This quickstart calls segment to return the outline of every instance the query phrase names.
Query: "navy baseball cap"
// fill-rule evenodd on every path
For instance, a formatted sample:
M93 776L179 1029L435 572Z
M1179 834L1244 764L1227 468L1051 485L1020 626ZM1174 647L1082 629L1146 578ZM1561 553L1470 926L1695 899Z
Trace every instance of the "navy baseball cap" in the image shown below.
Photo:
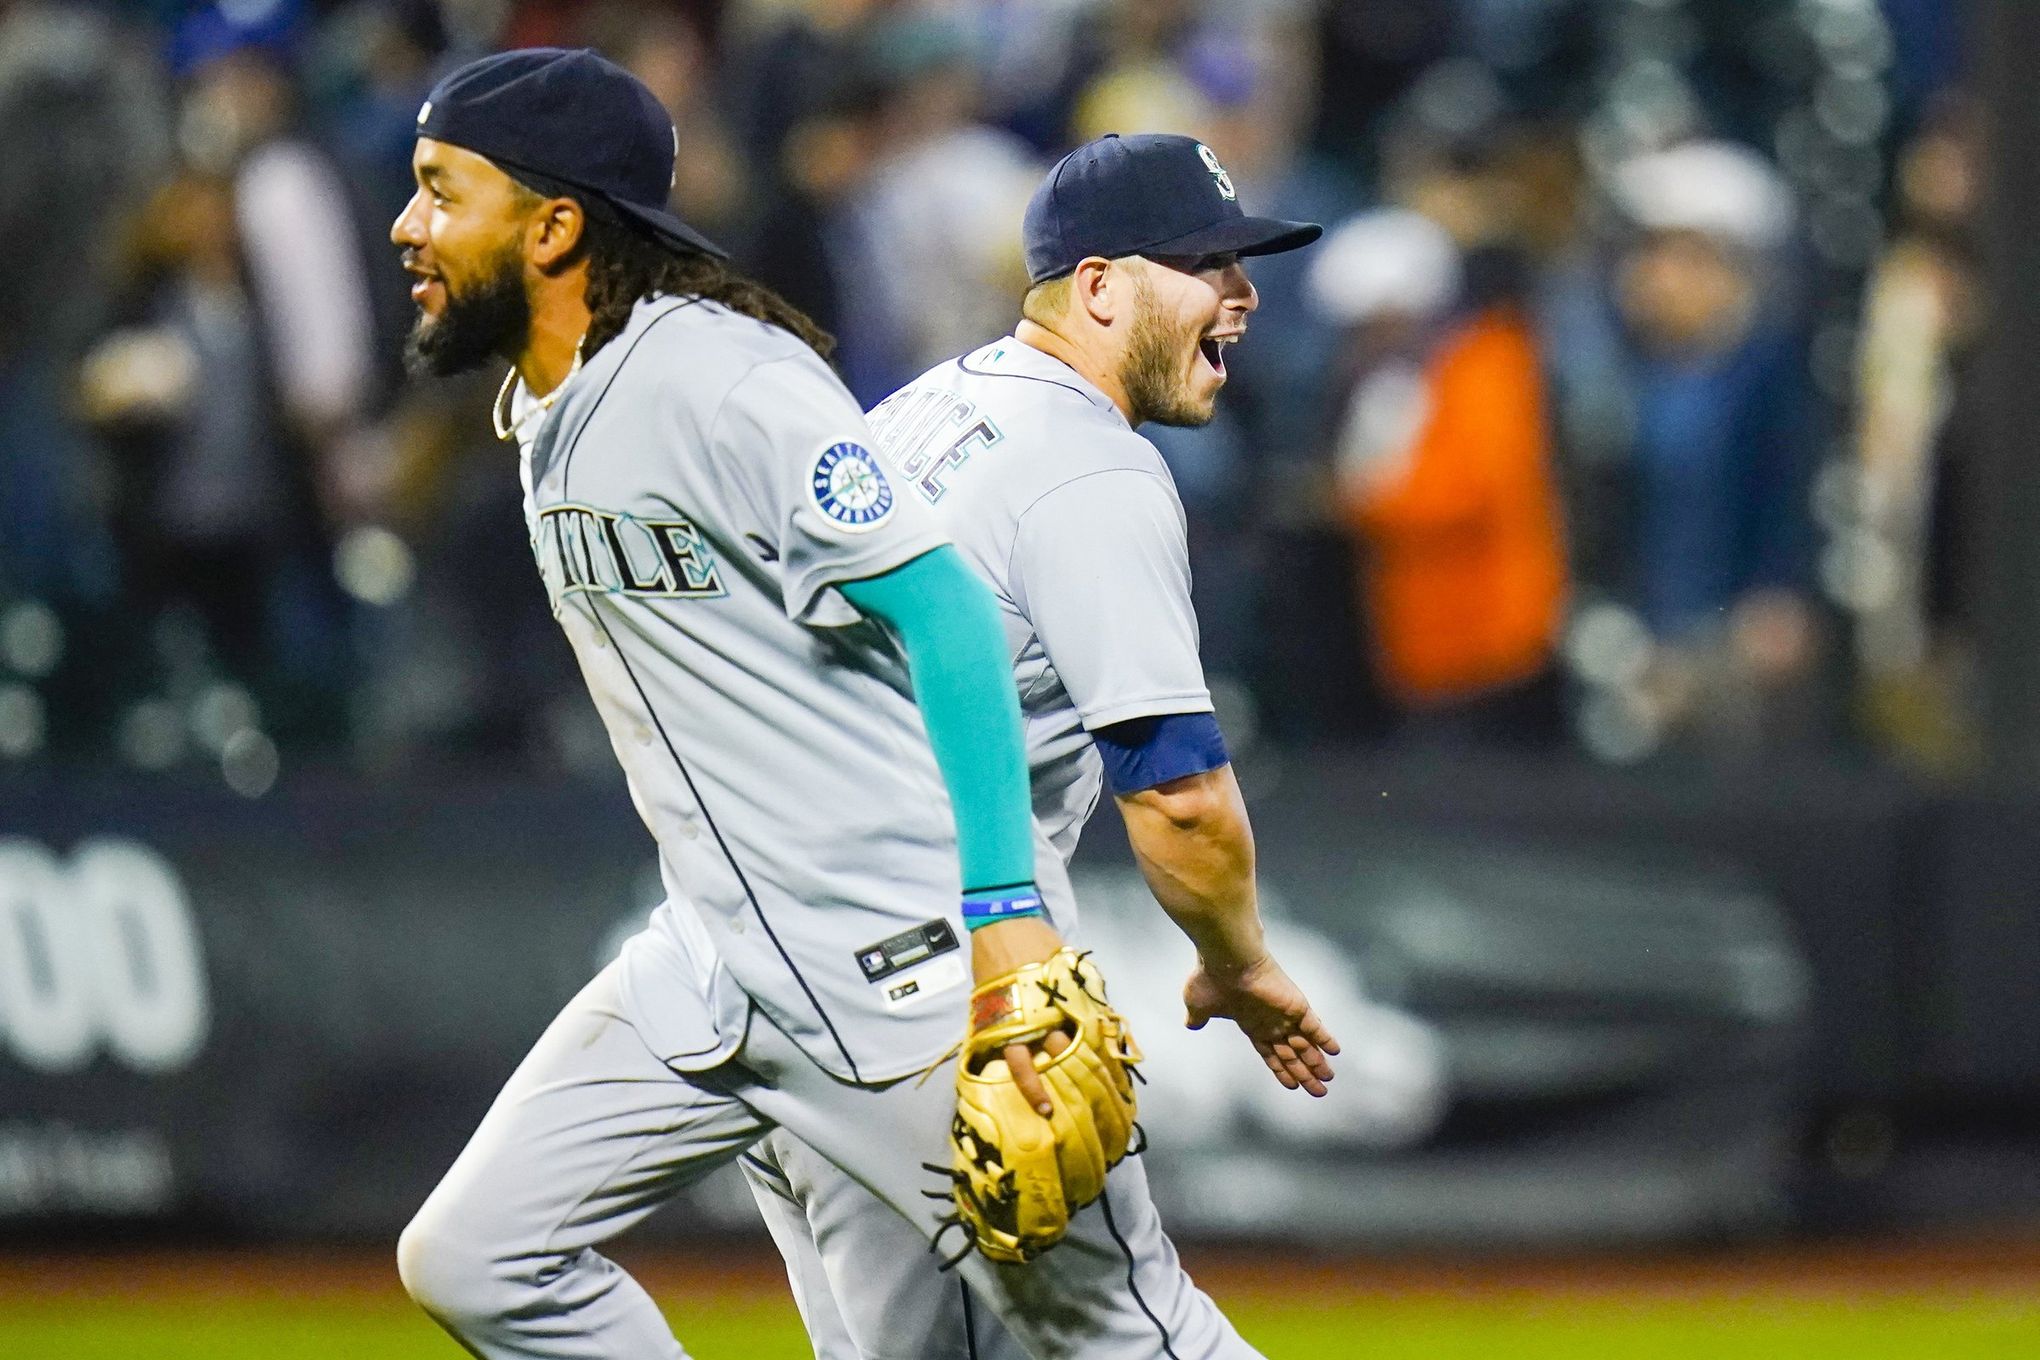
M1187 256L1232 253L1248 256L1278 253L1308 245L1322 234L1321 225L1248 216L1238 202L1234 184L1209 147L1190 137L1170 134L1108 135L1071 151L1052 168L1027 205L1023 230L1025 258L1031 282L1037 284L1070 272L1085 258L1149 254Z
M436 84L418 113L416 134L480 154L537 191L580 196L592 212L606 206L622 219L680 247L724 258L728 253L668 211L678 146L677 130L651 89L621 67L588 50L526 48L486 56L455 69Z

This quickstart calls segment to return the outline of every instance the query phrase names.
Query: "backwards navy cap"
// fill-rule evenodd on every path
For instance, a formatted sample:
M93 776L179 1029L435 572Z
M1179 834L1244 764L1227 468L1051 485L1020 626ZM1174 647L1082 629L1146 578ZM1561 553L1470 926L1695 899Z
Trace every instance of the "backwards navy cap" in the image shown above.
M605 205L631 223L684 248L722 257L727 253L671 213L666 206L673 184L678 135L669 116L650 89L624 69L588 50L527 48L486 56L460 67L439 81L418 113L416 134L481 154L513 177L543 192L565 191L595 199L591 211Z
M1070 272L1085 258L1145 254L1191 256L1231 253L1247 256L1279 253L1308 245L1323 233L1320 225L1249 216L1239 205L1234 184L1209 147L1189 137L1170 134L1108 135L1069 152L1051 170L1031 198L1024 217L1024 251L1030 280L1037 284Z

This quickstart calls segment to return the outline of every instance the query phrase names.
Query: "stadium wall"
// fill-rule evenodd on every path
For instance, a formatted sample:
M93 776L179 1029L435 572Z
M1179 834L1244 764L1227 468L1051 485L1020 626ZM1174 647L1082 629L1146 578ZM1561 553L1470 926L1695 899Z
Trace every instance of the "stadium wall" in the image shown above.
M1096 948L1151 1057L1144 1112L1158 1197L1177 1230L1201 1237L1303 1232L1346 1245L1583 1244L1761 1235L1811 1226L1805 1185L1823 1121L1921 1100L2019 1102L2039 1090L2030 981L2040 960L2038 812L1830 770L1768 770L1760 780L1679 779L1530 763L1261 754L1247 768L1277 949L1345 1039L1341 1081L1322 1103L1280 1091L1236 1037L1181 1030L1177 989L1190 964L1103 818L1079 861L1086 943ZM101 1227L278 1238L378 1238L395 1233L553 1011L636 929L661 893L649 843L623 795L562 784L438 780L394 787L302 782L255 802L189 785L58 783L0 790L0 1234ZM653 1222L655 1233L741 1230L753 1220L742 1186L720 1177Z

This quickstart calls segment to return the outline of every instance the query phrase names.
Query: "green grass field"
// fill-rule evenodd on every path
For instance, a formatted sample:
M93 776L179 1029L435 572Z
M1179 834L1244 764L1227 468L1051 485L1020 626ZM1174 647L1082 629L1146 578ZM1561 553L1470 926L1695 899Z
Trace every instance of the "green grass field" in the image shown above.
M1229 1308L1245 1335L1272 1360L1381 1356L1409 1360L1672 1360L1863 1360L1867 1357L2031 1359L2040 1355L2040 1302L1828 1299L1781 1301L1630 1300L1598 1297L1578 1300L1350 1301L1305 1312L1254 1304ZM405 1305L325 1302L298 1304L272 1300L200 1303L102 1304L86 1309L44 1303L0 1308L0 1355L14 1360L309 1360L341 1357L383 1360L456 1360L463 1353ZM697 1360L807 1360L810 1354L788 1304L781 1300L730 1300L674 1320Z
M2035 1301L1922 1299L1803 1299L1762 1303L1597 1297L1572 1301L1348 1301L1302 1312L1254 1302L1228 1308L1248 1338L1273 1360L1390 1356L1399 1360L1670 1360L1717 1358L1784 1360L1864 1360L1868 1356L2024 1360L2040 1356L2040 1304ZM21 1360L329 1360L341 1356L387 1360L457 1360L462 1352L415 1312L397 1303L271 1302L97 1303L88 1309L39 1303L0 1310L0 1356ZM699 1360L807 1360L811 1353L787 1302L734 1300L674 1315L673 1326Z
M2040 1355L2040 1278L1997 1256L1975 1267L1945 1261L1925 1272L1826 1266L1636 1269L1622 1262L1553 1274L1507 1268L1285 1266L1271 1261L1209 1274L1210 1291L1269 1360L1341 1360L1345 1357L1443 1360L2032 1360ZM158 1256L134 1265L117 1258L65 1263L17 1255L0 1264L0 1360L457 1360L463 1353L402 1298L380 1257L331 1267L319 1261ZM808 1360L810 1353L770 1259L727 1273L699 1262L646 1277L660 1298L697 1300L673 1311L675 1329L698 1360Z

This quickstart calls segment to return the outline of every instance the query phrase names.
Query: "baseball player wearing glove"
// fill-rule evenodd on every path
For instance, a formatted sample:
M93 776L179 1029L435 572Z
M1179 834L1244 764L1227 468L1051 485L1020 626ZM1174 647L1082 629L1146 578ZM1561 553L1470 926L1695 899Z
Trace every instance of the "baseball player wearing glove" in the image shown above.
M1073 1212L1096 1201L1105 1189L1106 1172L1126 1157L1135 1127L1134 1071L1140 1057L1123 1019L1106 1001L1103 979L1089 957L1065 946L1048 959L979 985L972 997L971 1026L956 1069L958 1108L952 1131L954 1201L967 1241L996 1262L1024 1263L1063 1239ZM1005 1054L1008 1047L1054 1044L1035 1065L1037 1076L1051 1094L1046 1122L1017 1084Z
M980 956L972 1026L959 1066L948 1183L932 1191L954 1202L950 1247L1048 1275L1097 1248L1100 1230L1144 1298L1146 1335L1101 1331L1062 1355L1236 1357L1254 1354L1201 1294L1171 1304L1145 1262L1169 1251L1146 1195L1133 1121L1137 1053L1094 961L1063 945L1082 938L1064 867L1100 794L1109 787L1155 899L1198 946L1199 966L1183 991L1189 1023L1232 1018L1281 1084L1324 1096L1338 1043L1267 949L1257 908L1252 834L1199 663L1182 508L1158 451L1135 430L1143 421L1196 426L1212 418L1228 346L1242 338L1257 300L1239 257L1307 245L1316 228L1247 217L1216 155L1187 136L1108 137L1074 151L1048 173L1028 209L1025 232L1032 286L1015 333L931 370L871 412L880 451L899 482L925 503L998 599L1024 717L1047 920ZM789 1271L819 1358L845 1360L937 1355L1006 1360L1032 1353L964 1284L941 1272L870 1196L782 1129L742 1161Z
M950 1059L974 978L1011 981L985 992L983 1038L1040 1122L1031 1132L1003 1103L974 1152L1012 1158L1012 1184L987 1169L979 1217L1024 1253L1055 1228L1033 1139L1118 1126L1103 1084L1065 1081L1112 1042L1081 961L1059 958L1068 877L1030 812L1031 783L996 599L928 511L874 452L871 427L821 357L827 342L799 312L722 264L716 247L667 211L675 129L649 88L594 53L532 48L479 59L442 78L418 114L414 195L390 232L415 280L411 361L434 374L507 361L495 427L514 443L534 561L659 855L668 899L541 1035L398 1242L398 1270L410 1295L472 1354L491 1360L685 1360L649 1295L599 1249L681 1191L782 1127L904 1228L915 1249L937 1238L954 1196L927 1200L925 1163L949 1161L958 1109ZM966 1252L954 1274L1031 1355L1196 1358L1250 1354L1176 1262L1131 1158L1110 1173L1096 1208L1071 1215L1060 1245L1017 1267ZM873 1356L967 1355L948 1346L862 1346ZM1057 1151L1063 1205L1094 1191L1086 1178L1068 1179ZM1234 212L1217 226L1249 237L1268 228ZM971 1077L996 1086L994 1058L978 1053Z

